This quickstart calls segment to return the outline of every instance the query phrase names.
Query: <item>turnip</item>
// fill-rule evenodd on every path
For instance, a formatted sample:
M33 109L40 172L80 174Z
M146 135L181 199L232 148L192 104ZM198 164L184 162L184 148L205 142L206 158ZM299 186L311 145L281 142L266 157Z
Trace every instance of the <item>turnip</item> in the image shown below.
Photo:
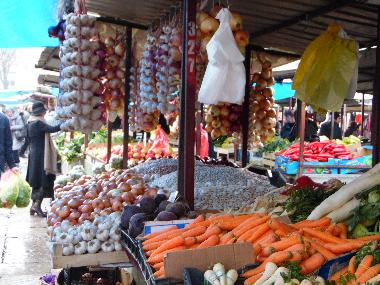
M309 216L307 220L316 220L331 212L340 207L353 198L357 194L372 188L380 184L380 164L377 165L356 179L345 185L339 190L333 194L323 201L320 205L315 208Z
M274 273L270 278L265 281L266 282L260 283L263 285L270 285L275 282L278 276L281 276L282 272L283 273L287 274L289 271L287 268L283 267L279 267Z
M238 278L238 274L236 270L234 269L232 269L228 271L226 275L227 285L232 285L236 283L234 282L236 282Z
M351 214L354 209L359 206L360 202L360 201L354 198L348 202L341 207L329 213L327 216L332 219L332 221L336 223L344 220L348 218Z
M256 285L260 285L270 278L275 272L278 268L277 265L271 262L268 262L265 267L265 269L263 275L253 284Z

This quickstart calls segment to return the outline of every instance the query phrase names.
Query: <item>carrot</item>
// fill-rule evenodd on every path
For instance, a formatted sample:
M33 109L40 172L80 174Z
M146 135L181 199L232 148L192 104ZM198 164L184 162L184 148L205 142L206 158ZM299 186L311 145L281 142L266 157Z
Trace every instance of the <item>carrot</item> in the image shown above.
M260 244L263 246L264 246L268 245L272 243L280 240L278 236L272 231L274 230L270 230L263 235L263 236L258 239L257 239L255 243Z
M350 259L348 267L348 272L352 274L356 273L355 272L355 268L356 256L354 256Z
M309 242L310 242L312 248L314 249L323 255L326 259L326 260L330 260L336 258L336 255L327 249L316 241L308 238L305 238L303 239Z
M145 252L145 255L148 257L152 256L151 255L154 251L155 250L152 250Z
M166 241L171 238L177 236L183 232L184 232L184 229L176 229L172 231L166 233L166 232L160 235L154 237L150 239L143 242L143 246L144 245L155 242L160 241Z
M288 234L292 233L292 232L296 231L296 229L279 221L277 220L279 219L271 219L268 223L272 230L277 231L275 230L280 230L285 233Z
M293 224L293 226L299 229L304 228L310 228L323 227L327 227L330 225L331 221L331 219L327 217L324 217L318 220L307 220L301 221L295 224Z
M154 242L144 245L143 244L143 248L145 252L157 249L160 245L164 243L164 241L156 241L158 242Z
M227 242L235 237L232 231L230 231L226 233L220 238L220 244L226 244Z
M311 256L307 259L303 261L300 263L301 271L302 274L308 274L313 272L317 269L322 266L325 261L325 259L323 255L319 253L315 253L315 254Z
M207 219L211 222L214 222L218 221L218 222L222 221L226 221L230 219L232 219L235 217L231 214L226 214L222 215L216 214L211 216Z
M148 263L150 264L154 264L159 263L164 261L164 258L167 253L177 251L183 250L186 248L183 246L177 246L179 247L172 248L166 251L162 252L158 254L152 255L148 258Z
M306 252L306 246L305 244L297 243L299 244L295 244L283 250L290 251L301 251Z
M281 229L279 229L275 231L275 234L281 237L285 237L289 234Z
M330 224L327 228L325 232L331 234L332 234L335 228L335 224Z
M342 230L341 231L339 235L340 238L343 239L347 239L347 235L348 231L347 226L343 223L338 223L337 226L338 227Z
M360 277L366 270L370 268L374 258L372 255L366 255L359 264L356 270L355 275L358 277Z
M257 243L253 245L253 251L255 255L256 256L257 256L261 253L262 249L262 246L259 244Z
M248 217L248 219L244 221L234 229L233 228L232 232L235 233L241 229L242 228L249 224L255 220L256 220L262 217L263 216L255 213L253 215L252 213L249 219Z
M270 228L268 224L266 223L257 227L255 232L252 233L250 237L249 237L247 241L252 243L256 241L258 239L268 231L270 230Z
M253 228L247 231L236 239L237 242L240 242L247 241L252 234L260 227L260 225L258 226Z
M293 245L301 242L300 236L294 235L296 236L291 236L287 238L285 238L279 241L273 243L263 249L263 255L264 255L268 256L274 252L283 250Z
M329 280L334 281L338 281L342 275L346 274L348 271L348 267L343 267L343 268L339 270L332 275Z
M161 278L163 278L165 275L164 267L161 267L159 270L154 273L154 277L158 279Z
M236 239L237 238L233 238L229 240L224 244L231 244L235 243Z
M159 262L161 263L154 264L153 267L155 270L158 270L164 266L164 262Z
M221 229L217 226L215 225L211 225L207 228L206 232L196 237L198 243L201 243L209 238L210 236L215 235L219 235L221 233Z
M244 281L244 285L251 285L255 283L260 277L261 279L262 274L259 274L252 276L247 279Z
M147 240L162 234L165 233L167 233L176 229L179 229L175 226L170 226L172 227L169 227L161 231L152 233L149 234L144 236L143 239L146 240Z
M261 273L264 272L266 264L269 261L266 261L262 263L257 267L253 269L246 271L248 272L243 273L243 277L248 278Z
M361 241L368 241L366 242L372 241L376 241L374 240L380 241L380 234L376 234L378 235L373 235L362 237L354 240Z
M215 246L219 244L219 239L218 235L211 235L209 238L204 241L197 247L198 249L210 247Z
M283 262L287 261L293 257L293 256L292 252L288 251L279 251L274 253L267 258L267 261L271 261L276 264L279 264Z
M339 254L346 253L359 248L364 245L362 243L354 242L348 242L344 243L337 244L331 243L326 243L325 242L324 247L329 250L335 254Z
M189 247L195 244L197 241L195 237L186 237L184 243L185 246L188 247Z
M319 239L325 242L334 243L341 243L344 241L330 234L323 232L318 231L311 228L303 228L303 231L306 233L310 234L310 235Z
M197 226L198 223L205 221L205 219L203 215L201 215L203 214L199 215L189 224L184 227L187 228L191 228Z
M365 283L366 282L370 279L374 277L380 273L380 263L369 268L360 276L358 276L357 282L361 284Z
M165 242L156 249L153 253L153 255L155 255L170 249L173 248L184 245L185 241L185 239L181 236L177 236Z
M216 224L224 231L230 231L237 227L237 226L242 223L241 222L240 220L234 220L230 221L226 221L221 223Z
M268 216L264 216L264 217L256 219L255 219L248 224L247 224L235 232L235 234L238 238L239 237L245 233L249 230L264 223L269 220L269 218Z
M308 258L308 256L306 252L307 251L291 251L292 255L292 257L288 260L291 262L299 262L305 259L306 258Z
M204 226L198 226L194 227L185 231L185 232L180 235L185 238L188 237L194 237L202 234L208 229Z

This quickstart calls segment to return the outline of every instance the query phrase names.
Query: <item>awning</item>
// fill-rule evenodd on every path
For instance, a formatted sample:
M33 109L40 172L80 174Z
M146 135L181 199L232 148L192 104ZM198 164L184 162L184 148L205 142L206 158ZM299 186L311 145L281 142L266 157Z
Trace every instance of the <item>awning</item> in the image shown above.
M10 91L6 90L8 91L0 91L0 105L13 106L27 104L29 101L29 96L34 93L33 92L32 90L14 91Z
M294 96L295 92L295 91L291 89L291 83L285 82L283 83L274 83L276 84L272 87L274 90L274 100L280 100L290 98Z
M0 48L40 47L53 46L58 46L58 39L54 38L49 38L48 33L48 27L55 25L57 22L56 16L57 0L4 0L0 0L0 33L1 37L0 44Z

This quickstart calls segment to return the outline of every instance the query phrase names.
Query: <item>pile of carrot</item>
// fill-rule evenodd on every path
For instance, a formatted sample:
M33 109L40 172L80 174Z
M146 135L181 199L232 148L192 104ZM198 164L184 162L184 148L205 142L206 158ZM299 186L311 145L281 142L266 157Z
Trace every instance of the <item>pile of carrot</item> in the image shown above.
M333 224L329 218L325 217L315 221L304 221L294 224L287 224L271 218L267 215L256 213L236 216L227 214L228 215L213 216L205 220L203 216L199 216L191 223L181 230L174 226L158 233L153 233L144 237L143 247L148 263L157 271L153 274L157 278L165 277L163 262L166 254L173 251L197 249L242 242L252 243L256 260L262 264L254 269L245 272L243 276L247 278L245 285L253 284L261 275L265 268L266 263L270 261L278 265L287 261L299 261L303 274L308 274L318 269L327 261L340 255L357 249L372 240L380 240L380 235L372 236L354 240L347 238L347 227L343 224Z
M356 256L353 256L350 260L348 266L341 269L331 276L330 280L339 283L341 279L348 280L348 285L359 284L364 284L376 276L380 274L380 264L373 264L374 260L374 255L367 255L356 265Z

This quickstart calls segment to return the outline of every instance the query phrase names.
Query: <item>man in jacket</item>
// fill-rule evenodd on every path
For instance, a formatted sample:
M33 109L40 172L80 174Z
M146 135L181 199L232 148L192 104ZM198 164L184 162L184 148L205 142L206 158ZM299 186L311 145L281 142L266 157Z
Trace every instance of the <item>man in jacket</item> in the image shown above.
M16 166L13 159L12 146L12 138L9 121L7 117L4 114L0 112L0 175L1 177L1 173L5 171L5 167L7 163L9 168L15 171L18 169L14 166Z
M342 139L342 131L339 125L341 121L341 118L340 113L334 113L333 133L333 137L331 138L331 128L332 124L331 119L328 121L322 124L320 130L319 135L328 137L329 139Z
M26 131L25 124L22 119L17 110L18 109L12 108L6 108L5 113L8 117L10 125L11 132L12 138L12 145L13 159L16 164L20 163L19 156L19 151L23 145L25 140L26 135Z

